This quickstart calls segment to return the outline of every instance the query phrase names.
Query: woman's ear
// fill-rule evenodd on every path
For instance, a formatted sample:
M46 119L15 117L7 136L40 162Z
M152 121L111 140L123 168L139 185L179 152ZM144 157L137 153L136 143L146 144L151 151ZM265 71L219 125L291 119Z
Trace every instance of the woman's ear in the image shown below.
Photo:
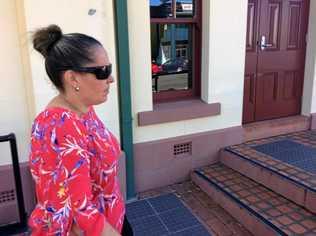
M73 88L79 87L78 86L79 82L77 76L75 72L71 70L68 70L64 72L64 80L65 86L66 84L69 88L69 86Z

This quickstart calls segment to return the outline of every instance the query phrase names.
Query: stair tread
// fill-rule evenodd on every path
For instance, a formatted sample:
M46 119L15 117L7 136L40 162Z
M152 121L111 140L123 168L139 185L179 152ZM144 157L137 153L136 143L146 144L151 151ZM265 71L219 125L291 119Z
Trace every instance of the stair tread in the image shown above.
M297 235L300 231L303 234L311 233L316 235L316 216L302 207L290 201L284 197L274 192L262 185L256 182L234 170L227 167L219 162L215 164L201 168L195 171L197 174L201 175L211 183L216 186L243 206L254 213L262 219L263 219L287 234L290 232Z
M310 152L316 152L316 131L304 131L257 140L252 141L228 147L224 150L235 154L241 158L242 158L267 169L284 177L316 193L316 161L314 153L307 153ZM273 145L273 143L283 142L288 141L300 145L297 149L293 148L290 146L281 150L277 148L277 145ZM302 158L299 161L291 160L291 155L295 155ZM263 146L272 144L272 147L263 147L260 152L258 147ZM296 151L299 153L292 153Z

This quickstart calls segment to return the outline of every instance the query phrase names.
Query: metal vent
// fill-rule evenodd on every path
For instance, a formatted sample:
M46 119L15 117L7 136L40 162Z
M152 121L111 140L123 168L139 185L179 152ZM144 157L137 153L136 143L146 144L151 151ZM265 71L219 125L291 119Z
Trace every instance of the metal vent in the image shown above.
M15 193L14 189L10 190L0 192L0 204L2 204L6 202L13 201L17 198L15 198Z
M174 154L175 156L183 154L192 154L192 142L187 142L189 143L183 143L174 145Z

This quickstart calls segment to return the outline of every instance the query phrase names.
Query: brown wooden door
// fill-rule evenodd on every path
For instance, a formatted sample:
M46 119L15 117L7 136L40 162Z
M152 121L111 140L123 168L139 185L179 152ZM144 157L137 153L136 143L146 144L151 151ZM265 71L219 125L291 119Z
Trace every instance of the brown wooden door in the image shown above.
M248 16L246 50L245 80L244 87L243 123L300 114L305 60L306 36L307 31L309 2L308 0L249 0L248 5Z

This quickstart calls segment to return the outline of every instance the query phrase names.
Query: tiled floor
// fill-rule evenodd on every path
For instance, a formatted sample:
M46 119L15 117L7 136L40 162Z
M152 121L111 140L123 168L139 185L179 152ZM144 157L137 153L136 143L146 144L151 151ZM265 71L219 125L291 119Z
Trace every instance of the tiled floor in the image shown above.
M256 150L267 155L296 167L300 168L316 175L316 148L307 146L291 140L292 139L285 139L283 140L277 141L266 144L259 145L252 147Z
M171 194L166 194L141 200L127 204L126 209L128 219L133 229L135 236L146 236L150 235L154 236L167 235L186 235L207 236L211 236L205 228L193 214L187 208L175 194L169 193Z
M316 191L316 131L312 131L305 131L289 134L268 138L252 141L238 145L232 146L225 149L240 156L241 156L259 165L263 166L284 176L298 183L307 187L313 191Z
M147 199L151 197L154 197L172 193L176 196L180 198L185 205L199 219L208 231L212 236L252 236L252 234L248 231L241 225L228 213L211 199L198 187L194 183L190 182L185 182L145 192L140 194L140 199ZM194 228L195 233L187 232L189 236L194 235L198 235ZM179 232L177 235L186 235Z
M174 196L178 197L190 212L197 217L199 222L194 226L180 230L170 235L179 236L193 236L205 235L205 229L208 231L209 235L216 236L253 236L228 213L211 199L192 182L189 181L145 192L140 194L140 199L145 200L134 207L139 209L132 212L130 218L134 218L133 214L140 214L144 216L151 214L153 209L148 208L144 202L148 202L150 201L156 206L155 197L160 196L169 196L169 194L174 194ZM160 227L158 222L158 225L155 217L151 218L147 217L147 224L153 224L153 231ZM159 211L163 211L169 207L168 203L161 206ZM26 236L30 234L18 234L17 236ZM180 203L175 203L171 199L171 204L176 205ZM169 224L173 225L176 223L172 222ZM131 223L137 224L137 221ZM149 236L156 234L147 234ZM180 211L173 214L181 213ZM177 223L181 225L181 222ZM137 227L142 227L141 225Z
M288 235L316 235L316 216L310 212L297 205L283 197L275 193L258 183L219 163L202 168L197 171L207 177L207 179L222 189L228 194L238 200L240 205L246 207L255 215L256 215L277 231L280 230L280 234L284 233Z

